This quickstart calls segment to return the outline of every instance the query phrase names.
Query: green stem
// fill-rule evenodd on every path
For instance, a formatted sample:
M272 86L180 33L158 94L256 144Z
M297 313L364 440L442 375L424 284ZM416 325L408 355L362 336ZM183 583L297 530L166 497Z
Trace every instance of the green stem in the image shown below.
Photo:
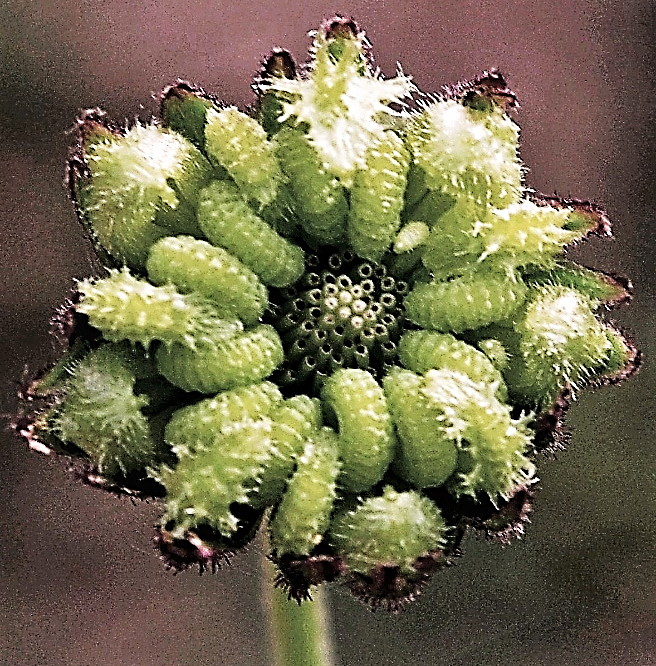
M269 632L275 658L274 666L337 666L332 640L327 596L323 588L318 588L313 592L311 601L304 602L300 605L288 599L285 590L278 588L274 588L272 579L273 565L263 557L263 598L269 621Z

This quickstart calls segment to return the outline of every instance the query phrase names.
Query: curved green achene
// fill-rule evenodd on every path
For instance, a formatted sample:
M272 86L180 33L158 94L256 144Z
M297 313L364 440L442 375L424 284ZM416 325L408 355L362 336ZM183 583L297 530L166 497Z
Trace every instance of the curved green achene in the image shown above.
M422 393L423 377L411 371L393 367L383 381L383 387L400 444L392 468L404 479L417 488L434 487L441 486L451 475L455 469L458 456L455 440L447 430L443 413L439 406L435 405Z
M590 299L575 289L562 286L544 286L531 291L524 315L516 327L519 337L519 353L512 358L510 367L506 373L509 389L516 400L523 404L530 404L544 407L552 403L563 388L568 385L574 392L603 372L614 345L608 335L608 328L595 317Z
M246 326L258 323L268 303L268 291L255 274L235 257L222 248L213 246L207 242L187 236L161 238L151 247L146 264L149 279L156 285L163 285L170 282L182 293L196 293L216 303L219 309L226 317L240 319Z
M81 360L77 361L69 371L70 377L64 386L63 393L51 416L52 429L60 440L74 444L87 454L99 473L109 478L143 469L156 461L163 453L152 439L148 421L141 410L148 405L148 396L135 394L135 386L140 367L146 360L136 352L123 345L109 343L91 351Z
M299 130L291 128L283 128L275 137L276 155L287 178L290 192L290 204L294 214L298 216L303 228L310 238L320 243L337 243L343 239L346 229L346 223L349 207L343 186L335 176L324 167L315 149L305 134Z
M329 538L332 545L345 562L350 571L365 576L372 576L375 570L382 565L398 568L401 574L411 579L418 579L422 573L415 568L417 560L421 557L445 548L447 528L439 509L428 499L415 491L397 492L392 486L385 486L382 496L374 496L362 499L357 507L340 512L333 519Z
M392 459L395 445L393 426L387 406L384 392L370 372L358 369L342 369L333 373L324 384L321 395L324 406L336 416L338 424L340 458L342 465L339 486L349 493L364 492L381 480Z
M85 161L90 174L77 187L79 204L92 232L106 251L120 263L124 263L133 268L143 268L149 247L167 232L154 224L158 211L176 209L181 203L195 206L199 191L212 177L212 167L196 147L179 134L159 126L135 124L123 137L106 132L104 140L89 141L83 147Z
M225 433L217 432L209 435L212 440L211 445L181 458L174 469L165 466L158 472L158 480L166 487L166 509L161 522L176 538L184 538L185 532L200 526L208 525L227 538L238 529L239 521L230 508L234 504L248 504L250 495L256 490L259 478L271 453L271 421L267 418L256 420L247 420L236 423Z
M164 439L178 457L192 456L201 451L209 450L215 445L217 437L228 435L243 422L265 419L283 399L280 392L275 384L266 381L222 392L213 397L201 400L191 405L177 409L173 414L167 424L164 433Z
M155 355L159 372L173 384L186 391L198 391L209 394L243 385L259 382L268 377L284 360L284 352L279 335L272 326L263 324L229 338L211 339L198 344L193 348L179 344L158 347Z
M517 488L534 482L535 465L527 458L531 446L532 434L524 423L529 419L513 420L510 415L511 407L501 402L494 396L493 387L482 382L475 382L463 373L445 369L427 371L420 391L428 400L431 406L443 413L443 427L458 444L459 450L456 472L447 485L456 496L467 495L475 497L477 493L486 493L494 503L499 498L508 499Z
M439 369L444 368L465 373L475 382L482 382L489 385L496 385L496 394L500 400L505 401L507 394L505 383L502 375L483 352L449 334L442 334L432 331L421 330L405 332L399 342L399 359L406 368L417 373L422 374L431 369Z
M281 236L268 224L254 213L243 199L237 187L228 181L215 181L201 192L198 214L199 225L211 243L224 248L251 269L265 284L280 287L289 286L300 278L304 270L304 254L302 250Z
M433 220L429 236L422 248L422 262L431 272L437 281L449 278L470 275L480 268L478 262L484 251L485 245L481 235L487 210L485 206L481 206L468 199L461 199Z
M270 527L272 547L279 557L288 554L303 556L308 554L324 540L325 533L329 526L331 513L336 496L336 483L340 467L338 456L339 447L337 434L329 428L323 428L306 442L302 455L298 459L296 470L288 483L286 491L271 520Z
M206 112L205 137L205 149L211 160L225 168L237 184L241 192L259 208L265 207L275 200L282 178L282 174L274 153L274 147L268 140L265 132L256 120L248 116L233 106L218 110L210 107Z
M394 132L388 131L381 140L367 150L365 168L356 171L350 194L348 224L348 239L354 252L363 258L378 261L389 248L401 223L400 213L403 207L407 172L409 165L410 156L401 139Z
M426 173L425 184L431 190L499 208L503 208L518 201L522 191L522 167L517 154L519 130L513 121L497 105L492 105L489 110L478 110L464 105L460 100L438 100L426 105L422 112L411 120L407 132L407 139L413 155L413 162Z
M526 294L526 287L518 275L509 276L497 273L477 273L471 277L459 278L445 282L432 282L415 286L405 300L406 315L413 322L423 328L445 332L459 333L467 330L476 329L505 319L512 315L523 302Z
M77 284L82 301L76 306L77 311L88 316L91 325L100 330L107 340L115 342L123 340L140 343L146 348L154 339L169 345L174 343L192 349L202 342L213 343L236 336L244 327L238 319L222 319L222 314L212 302L195 294L182 295L171 285L158 287L132 276L127 268L121 271L111 270L109 277L102 279L87 279Z
M256 509L277 504L282 497L288 479L292 473L297 456L301 455L306 443L322 426L321 404L319 400L303 395L297 395L276 406L270 416L272 420L272 457L264 471L257 492L251 499L251 503Z

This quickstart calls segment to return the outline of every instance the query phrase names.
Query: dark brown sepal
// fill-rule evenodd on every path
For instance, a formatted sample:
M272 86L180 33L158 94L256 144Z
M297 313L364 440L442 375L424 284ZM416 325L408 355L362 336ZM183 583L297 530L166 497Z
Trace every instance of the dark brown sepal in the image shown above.
M395 613L403 609L417 598L430 579L431 574L438 569L454 563L446 558L443 551L437 550L418 558L414 563L413 568L415 573L408 575L402 572L398 565L378 564L369 576L356 573L346 574L345 583L353 595L361 601L369 605L372 610L382 609Z
M323 23L320 29L327 40L342 39L353 39L360 40L364 39L364 33L359 28L356 22L353 18L348 18L338 15L336 15Z
M157 526L154 541L163 562L170 568L180 571L197 565L202 573L208 570L214 572L223 563L229 563L229 558L250 543L254 538L262 520L264 512L242 504L231 505L231 511L239 520L239 528L229 539L223 536L209 525L199 525L195 529L182 532L171 523Z
M89 461L82 459L76 459L70 465L70 470L75 478L86 485L117 495L123 495L139 499L157 499L165 497L165 489L162 485L147 474L145 470L134 471L127 474L110 477L103 476Z
M478 502L477 513L471 520L471 526L475 529L483 532L487 539L507 544L514 538L520 538L524 533L525 525L530 522L529 517L535 495L535 487L523 485L516 488L512 496L508 499L494 505L488 498L483 498Z
M284 589L289 599L294 599L298 604L311 599L310 588L322 583L334 581L344 573L344 565L342 559L332 555L320 555L305 557L298 557L291 555L286 555L279 559L274 556L270 558L278 566L279 572L275 580L275 586Z
M166 567L178 573L194 566L198 566L201 574L209 570L214 573L224 565L228 565L235 552L220 541L214 542L201 539L195 532L185 532L184 538L178 538L159 525L153 540L155 548Z
M258 85L275 78L281 78L292 79L296 77L297 67L295 61L290 52L285 49L279 48L274 48L263 60L254 82L254 88L258 90Z
M506 112L519 106L517 97L507 85L505 78L499 70L493 69L484 71L473 79L461 81L454 85L443 86L438 95L443 99L450 99L461 100L463 105L478 110L490 110L495 107L500 107Z

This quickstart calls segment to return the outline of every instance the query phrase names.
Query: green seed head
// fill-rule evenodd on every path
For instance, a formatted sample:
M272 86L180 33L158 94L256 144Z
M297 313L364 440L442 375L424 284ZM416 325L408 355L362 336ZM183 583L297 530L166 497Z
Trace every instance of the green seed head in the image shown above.
M214 568L232 551L251 542L261 521L267 521L274 558L292 598L307 599L311 586L342 576L358 597L392 609L413 596L435 566L446 563L469 526L503 538L521 532L536 479L536 454L560 422L568 397L585 385L624 378L638 366L638 353L617 329L602 321L597 310L629 299L629 285L566 260L565 249L591 233L609 235L607 218L592 205L529 194L518 152L518 129L507 113L517 102L498 72L488 72L437 97L425 94L413 112L402 104L416 90L406 75L384 80L372 64L365 37L353 20L335 17L316 32L309 65L297 70L287 51L274 51L257 80L258 103L251 115L218 102L194 86L179 82L162 94L163 124L138 124L123 133L108 125L101 111L88 112L80 122L80 144L69 165L69 179L79 212L109 273L105 278L83 280L57 327L71 345L63 361L25 388L33 413L15 425L34 448L82 457L88 483L144 494L145 483L165 504L156 540L166 562L183 569L193 563Z

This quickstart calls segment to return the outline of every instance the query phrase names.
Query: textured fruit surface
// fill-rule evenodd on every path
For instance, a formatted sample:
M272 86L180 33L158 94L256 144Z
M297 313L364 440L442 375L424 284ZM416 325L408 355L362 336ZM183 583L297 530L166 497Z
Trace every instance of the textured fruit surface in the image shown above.
M234 107L217 110L211 108L206 112L205 133L205 148L211 159L226 169L245 196L255 201L259 207L267 205L275 199L281 178L280 167L274 156L273 146L268 142L265 132L256 121Z
M255 273L265 284L280 287L288 286L293 283L303 274L303 250L282 237L262 219L255 214L242 198L237 186L225 181L215 181L202 191L199 209L199 225L212 243L225 249L239 259Z
M343 369L334 373L324 384L321 395L326 408L332 410L338 422L339 446L342 469L339 483L346 492L360 492L368 490L381 479L392 459L395 443L392 423L383 391L371 374L366 371L357 369Z
M416 165L425 172L427 186L431 189L457 197L470 199L479 204L487 204L497 208L502 208L518 201L522 188L522 167L517 155L519 130L515 124L501 109L492 107L492 111L478 110L463 105L455 100L439 100L429 104L410 126L409 141Z
M175 209L182 201L194 202L200 189L211 177L211 166L196 147L179 134L157 126L137 124L123 136L109 136L104 140L91 143L85 156L90 176L79 192L79 199L84 215L88 217L91 230L105 250L117 260L134 268L143 267L148 247L166 232L154 223L157 211L163 207Z
M182 534L201 525L207 525L215 529L222 535L228 537L238 529L239 519L232 513L231 504L248 504L250 493L256 489L258 479L271 452L271 442L270 438L271 422L267 418L255 421L244 421L237 424L227 434L215 433L211 445L192 455L184 455L174 469L164 468L159 475L159 479L166 489L167 495L166 510L162 519L162 525L173 524L169 531Z
M610 222L595 204L537 194L524 179L528 171L518 156L517 100L496 69L432 94L420 92L401 71L386 80L374 65L367 39L354 20L336 16L313 31L309 62L297 66L289 52L277 48L265 59L253 86L257 99L247 112L228 105L180 80L160 94L162 121L119 130L97 109L82 113L66 180L105 274L80 281L75 296L58 311L54 329L70 346L61 360L21 389L24 409L15 426L34 449L82 458L75 472L93 486L163 500L156 542L166 563L181 570L193 564L210 569L253 540L260 525L268 530L278 581L297 602L311 597L312 586L340 578L358 599L394 610L415 596L433 571L452 561L470 528L504 541L523 532L537 483L541 452L565 448L562 423L569 402L587 386L620 381L635 372L641 358L630 340L606 316L607 310L631 299L629 281L585 268L568 258L568 249L592 235L610 237Z
M494 274L477 274L471 278L459 278L446 282L432 282L416 286L408 296L405 302L407 316L412 321L422 327L437 331L459 333L468 330L480 328L490 324L504 320L515 312L525 298L526 288L521 278L513 277L509 279L506 275Z
M209 301L194 294L186 296L181 294L172 286L157 287L144 280L136 279L125 269L121 271L111 271L108 278L97 280L84 280L77 285L82 299L76 310L88 316L91 325L101 330L106 339L115 342L123 340L140 343L146 348L154 339L168 344L175 343L191 348L204 339L213 341L230 338L243 329L241 322L235 319L223 319L219 310Z
M233 256L221 247L216 247L204 241L185 236L162 238L150 248L146 266L149 278L156 286L171 283L182 293L196 293L214 302L226 317L239 319L246 325L256 324L262 315L267 304L268 296L267 290L254 273Z
M508 374L511 390L527 401L541 406L552 401L566 385L576 392L597 370L602 370L611 353L611 343L604 325L596 319L589 299L574 289L559 286L542 288L533 293L519 327L519 354L514 360Z
M336 482L339 471L338 446L336 434L328 428L323 428L308 440L298 461L296 470L289 480L286 491L273 517L270 525L272 546L278 554L307 555L323 541L336 497Z
M439 405L431 402L422 392L423 380L421 376L413 372L396 369L388 374L384 382L385 392L400 442L400 446L394 466L399 475L417 488L434 487L442 485L451 475L456 467L458 452L454 438L447 430L444 414Z
M258 382L268 377L283 360L283 350L278 333L269 325L260 325L253 329L239 333L230 337L220 337L202 341L191 348L176 343L170 347L161 346L155 354L159 371L169 382L187 391L199 391L203 393L213 393L223 390Z
M434 550L438 550L446 544L446 525L439 511L432 502L415 491L398 492L388 485L380 497L376 496L366 499L354 509L339 513L333 521L330 538L338 553L344 557L350 570L363 575L371 575L375 568L383 564L400 569L406 575L417 575L414 566L416 560Z
M92 351L73 367L70 378L64 387L64 395L56 408L52 419L54 431L61 440L74 444L87 454L99 472L110 477L142 469L156 460L161 453L152 439L148 421L141 410L148 405L148 397L135 394L136 372L140 366L138 356L122 345L109 344Z

